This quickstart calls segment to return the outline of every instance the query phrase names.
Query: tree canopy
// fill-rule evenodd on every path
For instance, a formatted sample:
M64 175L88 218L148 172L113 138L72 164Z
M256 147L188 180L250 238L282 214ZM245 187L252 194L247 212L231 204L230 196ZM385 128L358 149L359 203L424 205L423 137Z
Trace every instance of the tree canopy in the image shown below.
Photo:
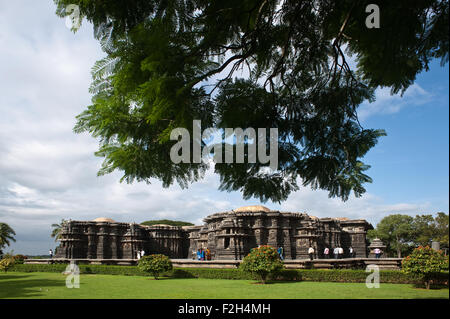
M436 241L440 242L441 248L449 248L448 234L449 226L449 215L439 211L434 218L433 215L417 215L414 217L408 215L396 214L386 216L377 224L376 228L368 231L368 237L371 238L379 237L387 246L388 254L396 254L398 258L411 252L413 248L420 246L430 246L432 241Z
M418 0L376 1L380 10L380 28L367 28L365 22L368 15L365 10L370 1L226 0L103 0L55 0L58 16L67 16L66 5L75 4L79 6L81 16L94 24L94 35L99 41L106 56L95 64L92 70L92 104L77 117L75 132L88 132L101 141L97 155L105 158L99 175L121 170L126 182L160 179L166 187L177 181L183 188L202 178L209 163L172 163L169 157L170 148L176 143L169 138L173 128L183 127L192 132L192 120L201 120L203 127L226 128L278 128L278 169L268 171L264 163L215 163L214 170L220 177L220 190L241 191L245 199L255 197L263 201L283 201L301 185L327 190L330 196L346 200L352 191L357 197L365 192L364 184L372 180L365 172L370 167L361 160L385 133L382 129L364 129L358 121L357 108L364 101L374 101L374 90L379 87L390 87L393 93L404 92L414 81L418 73L428 69L430 61L435 58L441 59L442 64L448 62L449 33L448 20L448 1Z
M68 220L62 219L60 223L59 224L57 223L52 224L51 226L53 229L51 235L51 237L55 238L55 241L58 241L61 237L61 232L64 225L67 221Z
M3 254L2 249L5 247L10 245L11 241L16 241L14 237L14 235L16 235L15 231L7 224L2 222L0 222L0 256Z

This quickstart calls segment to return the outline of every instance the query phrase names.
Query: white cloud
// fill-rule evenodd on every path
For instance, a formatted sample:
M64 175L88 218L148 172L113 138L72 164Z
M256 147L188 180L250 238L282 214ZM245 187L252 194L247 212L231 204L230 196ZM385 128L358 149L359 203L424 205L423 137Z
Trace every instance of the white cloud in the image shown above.
M433 95L429 92L425 91L421 86L415 83L406 90L403 96L397 94L391 95L389 88L385 88L377 89L375 93L376 100L373 103L365 102L358 108L358 115L361 120L364 120L371 116L378 114L392 114L398 112L405 107L425 105L433 99Z

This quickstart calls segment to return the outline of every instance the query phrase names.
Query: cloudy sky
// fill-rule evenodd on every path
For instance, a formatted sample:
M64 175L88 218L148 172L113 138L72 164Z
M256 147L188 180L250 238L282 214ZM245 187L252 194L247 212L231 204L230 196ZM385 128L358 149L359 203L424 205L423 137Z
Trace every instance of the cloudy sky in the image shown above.
M88 220L104 216L125 222L141 222L145 220L165 218L201 223L203 217L212 213L231 209L245 205L260 204L257 200L243 201L240 193L226 193L217 190L218 178L210 173L202 182L193 185L187 190L181 190L177 185L165 190L157 180L151 184L137 183L131 185L119 183L120 172L102 177L95 176L103 160L93 155L98 145L96 140L86 134L77 135L72 132L76 117L90 102L90 69L94 62L103 56L98 43L93 39L92 26L85 22L80 30L74 34L65 25L65 20L55 16L55 7L52 1L0 1L0 222L7 222L17 232L16 241L6 250L27 254L45 254L57 244L50 238L51 224L66 219ZM319 217L336 216L366 219L375 225L384 216L394 213L411 214L449 212L448 184L449 142L448 65L442 69L436 61L429 72L421 74L415 84L402 96L391 96L388 89L377 90L377 101L371 104L362 104L359 114L365 127L386 129L388 134L363 160L373 167L367 172L374 180L363 197L350 199L345 203L337 199L329 199L326 192L301 189L282 204L264 203L268 208L305 212Z

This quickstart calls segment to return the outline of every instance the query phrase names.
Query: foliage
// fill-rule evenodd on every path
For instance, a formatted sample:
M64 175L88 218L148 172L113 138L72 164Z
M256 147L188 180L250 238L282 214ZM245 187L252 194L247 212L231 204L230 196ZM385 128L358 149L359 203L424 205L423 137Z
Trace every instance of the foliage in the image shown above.
M20 254L18 254L13 256L15 263L16 264L23 264L24 262L27 258L27 256Z
M443 247L449 248L449 215L442 212L438 212L434 222L436 229L436 234L434 239L440 242L442 248Z
M14 256L13 256L9 254L5 254L1 260L0 261L0 269L1 269L5 272L9 271L7 270L14 266L15 262Z
M437 251L433 249L428 246L420 246L414 250L411 255L407 256L402 262L402 271L406 273L411 274L421 275L424 283L427 289L429 289L431 282L435 279L437 275L443 271L448 271L449 267L449 263L448 256L444 256L441 251Z
M280 259L278 254L276 250L272 247L263 245L257 248L253 248L249 254L245 257L239 267L242 271L256 274L260 278L261 283L265 284L267 276L270 274L274 274L284 268L283 263Z
M416 247L430 245L431 241L439 241L442 247L448 247L448 225L449 215L439 211L434 218L432 215L417 215L413 218L412 216L396 214L387 216L380 221L375 229L367 231L367 237L371 239L378 237L387 245L388 255L395 253L398 257L409 254Z
M16 235L15 231L11 228L8 224L0 222L0 257L3 253L2 252L2 248L3 248L10 245L10 241L15 241L14 235Z
M58 240L61 238L61 232L64 225L67 221L68 220L62 219L60 224L55 223L51 225L53 228L51 235L51 237L54 237L56 242Z
M379 87L390 87L393 93L404 92L414 81L417 74L428 69L430 60L440 58L443 64L448 62L448 1L432 0L419 1L401 0L380 2L381 28L368 29L364 23L368 15L365 10L370 1L230 0L178 0L134 1L54 0L57 6L56 13L62 17L67 16L66 5L73 4L79 5L81 16L94 24L94 34L107 56L92 67L92 104L77 117L75 132L88 132L101 141L97 156L105 157L99 176L119 170L124 173L122 179L128 182L160 179L166 188L176 181L183 187L201 179L208 167L208 163L172 163L169 156L171 146L176 142L169 139L171 130L178 127L186 128L192 134L192 119L201 120L204 127L278 128L278 147L279 169L275 171L264 170L270 163L224 163L215 165L215 172L220 175L220 190L243 192L244 198L256 197L263 201L285 201L290 193L299 189L299 180L305 186L327 190L330 196L347 199L352 191L357 197L365 192L364 184L372 181L365 173L369 166L360 161L385 133L383 129L364 129L358 121L357 108L364 101L374 101L374 90ZM350 55L357 60L353 69L347 61ZM236 70L245 70L246 77L237 78Z
M170 260L167 256L160 254L154 254L145 256L140 259L138 264L138 268L143 271L151 273L155 279L158 279L159 274L168 271L172 269L172 264Z
M158 224L162 224L174 226L193 226L195 225L189 222L180 221L176 221L164 219L162 220L151 220L142 222L141 225L145 225L150 226Z
M369 232L369 238L379 237L387 246L387 252L391 254L395 252L398 258L401 258L402 253L408 253L412 246L415 233L413 225L413 217L408 215L394 214L385 217L377 224L376 229Z
M412 225L415 233L413 241L417 244L423 246L430 245L431 241L436 237L436 228L434 224L434 219L432 215L416 215L413 221Z

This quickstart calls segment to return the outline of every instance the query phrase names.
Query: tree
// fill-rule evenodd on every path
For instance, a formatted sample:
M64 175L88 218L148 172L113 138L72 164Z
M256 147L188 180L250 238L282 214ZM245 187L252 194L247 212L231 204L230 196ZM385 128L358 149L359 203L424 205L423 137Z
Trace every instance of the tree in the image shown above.
M194 120L201 120L203 127L226 128L278 128L278 170L267 170L268 163L250 163L247 150L245 163L215 163L214 170L220 177L220 190L241 191L245 199L255 197L263 201L283 201L302 185L327 190L330 197L348 198L351 192L358 196L365 192L364 184L372 181L365 173L370 166L360 161L385 133L383 129L364 129L358 121L357 108L364 101L374 101L374 90L379 87L390 87L393 93L403 93L414 81L418 73L429 68L429 62L438 57L443 65L448 62L449 38L448 1L434 0L414 1L408 0L386 1L378 4L381 14L381 28L366 27L366 7L374 1L230 0L176 0L136 1L54 0L57 6L56 13L62 17L68 15L67 4L79 5L80 15L94 24L94 36L99 40L106 57L96 62L92 70L92 104L78 116L74 132L88 132L101 141L97 155L105 158L99 176L118 170L123 172L122 180L129 182L159 179L166 188L176 181L183 187L201 179L209 166L208 162L195 163L192 155L187 163L174 164L170 159L170 149L177 142L170 139L170 134L174 128L186 128L192 137ZM348 57L356 59L356 66L351 68ZM201 145L203 149L208 146L204 140Z
M269 246L261 246L257 248L253 248L249 254L245 257L239 267L242 271L251 273L256 274L259 278L261 283L265 284L268 275L280 271L283 267L283 262L281 261L277 252L275 249Z
M171 260L167 256L160 254L154 254L145 256L140 259L138 264L138 268L143 271L151 273L156 281L158 278L160 273L166 272L172 270L172 265Z
M51 235L51 237L55 238L55 241L59 240L61 237L61 232L64 225L67 221L68 220L62 219L60 224L55 223L51 225L53 228Z
M0 222L0 256L3 254L2 251L3 248L10 245L10 241L15 241L14 235L16 235L15 231L11 228L8 224Z
M449 248L449 215L442 212L438 212L436 218L435 216L436 234L435 240L440 242L441 246L445 248Z
M414 250L411 255L405 258L402 262L402 271L406 273L417 274L422 276L422 279L427 289L429 289L432 282L436 275L441 272L449 269L448 257L444 256L441 251L437 251L433 249L428 246L420 246Z
M432 240L436 237L437 233L436 227L434 223L434 219L432 215L416 215L413 221L414 235L413 242L418 246L425 246L430 245Z
M162 220L151 220L142 222L141 225L145 225L150 226L158 224L162 224L174 226L194 226L194 224L188 222L180 221L176 221L164 219Z
M15 261L14 257L10 254L5 254L0 261L0 269L1 269L5 272L7 272L13 265L14 267Z
M449 230L448 226L449 220L449 215L442 212L438 212L434 218L432 215L416 215L413 225L415 233L414 241L417 246L421 245L422 246L430 245L432 241L439 241L442 247L448 248L448 238Z
M413 224L414 218L408 215L394 214L385 217L377 224L376 229L370 232L369 234L372 238L377 237L381 239L387 246L388 253L396 252L398 258L401 258L402 254L409 252L413 245L414 236L415 234Z

